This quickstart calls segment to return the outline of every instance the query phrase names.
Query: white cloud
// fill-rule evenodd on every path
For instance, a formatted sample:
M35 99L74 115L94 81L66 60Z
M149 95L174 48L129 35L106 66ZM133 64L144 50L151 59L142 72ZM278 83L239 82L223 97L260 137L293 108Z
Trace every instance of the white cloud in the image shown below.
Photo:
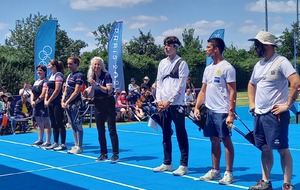
M143 15L139 15L134 17L133 17L130 19L134 21L133 22L129 24L129 28L132 29L140 29L150 24L161 22L167 21L168 19L167 17L163 16L156 16L158 17L150 16Z
M244 34L251 34L256 33L261 30L263 30L257 26L254 21L250 20L246 20L242 27L240 27L238 31Z
M2 30L7 29L8 25L4 23L0 23L0 30Z
M268 12L281 13L295 13L296 11L296 2L292 0L284 1L269 1L271 0L267 1L267 6ZM265 12L265 0L259 0L253 3L250 3L246 5L246 10L248 10L254 12Z
M83 23L77 23L77 26L76 27L71 29L72 31L79 32L85 32L90 31L90 29L86 27Z
M148 3L153 1L151 0L69 0L70 5L72 9L81 10L96 10L105 7L121 7L119 8L133 6L137 4L144 3Z
M194 34L195 35L200 36L198 35L204 36L209 35L215 30L221 28L227 28L232 25L229 23L227 23L221 20L217 20L212 22L210 22L206 20L201 20L199 21L179 27L167 30L162 33L162 36L167 36L174 35L180 37L181 37L182 33L183 33L184 29L195 29Z
M271 31L284 31L287 27L288 28L286 24L280 23L276 24L275 24L271 26L271 30L272 29Z
M91 29L90 29L83 24L85 23L80 23L82 22L78 23L77 22L77 26L71 29L71 31L79 33L85 33L83 34L87 37L94 37L94 36L91 31Z

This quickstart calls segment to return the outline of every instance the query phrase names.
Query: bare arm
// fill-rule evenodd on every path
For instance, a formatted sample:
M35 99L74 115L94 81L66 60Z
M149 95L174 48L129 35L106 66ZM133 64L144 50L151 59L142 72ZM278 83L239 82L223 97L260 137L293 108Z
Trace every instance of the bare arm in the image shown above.
M250 110L255 108L255 97L256 89L256 85L253 84L249 82L248 85L248 96L249 106Z
M206 94L206 87L207 87L206 83L203 83L200 91L197 97L196 106L195 104L194 113L195 118L199 120L200 118L200 106L204 103Z

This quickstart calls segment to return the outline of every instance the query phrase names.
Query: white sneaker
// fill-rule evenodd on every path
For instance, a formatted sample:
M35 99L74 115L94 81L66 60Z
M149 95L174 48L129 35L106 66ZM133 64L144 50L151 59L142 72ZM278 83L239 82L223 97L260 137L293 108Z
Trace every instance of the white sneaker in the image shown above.
M188 173L189 172L187 167L185 166L180 165L179 168L174 171L173 170L173 175L176 176L182 176Z
M55 151L60 151L67 150L67 146L64 144L62 144L57 147L52 149Z
M76 147L78 148L74 150L73 154L79 154L83 153L83 148L81 147Z
M153 168L153 172L160 172L169 171L173 171L173 169L172 165L167 165L163 164L155 168Z
M226 171L223 178L219 181L219 184L227 185L232 183L234 180L233 174L230 172L228 172Z
M199 179L203 181L215 180L220 179L221 179L220 172L218 171L212 170L212 169L208 171L205 175L200 177Z
M58 147L58 143L56 143L54 142L51 146L45 147L46 150L50 150L55 148Z
M67 153L72 154L79 154L77 153L81 151L79 149L81 148L77 146L74 146L72 147L71 148Z

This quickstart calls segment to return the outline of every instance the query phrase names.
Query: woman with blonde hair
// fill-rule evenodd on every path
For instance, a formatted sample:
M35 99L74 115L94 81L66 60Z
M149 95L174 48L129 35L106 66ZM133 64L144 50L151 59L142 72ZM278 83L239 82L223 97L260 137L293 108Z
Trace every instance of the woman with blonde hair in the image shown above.
M115 99L113 93L113 88L112 77L105 68L104 62L101 57L94 57L91 61L87 76L90 87L88 90L88 94L94 92L95 116L98 133L98 139L100 146L100 155L96 161L104 161L108 159L107 141L105 135L105 122L107 119L108 128L111 141L113 154L111 158L111 162L117 162L119 159L119 142L117 133L116 128L116 118Z

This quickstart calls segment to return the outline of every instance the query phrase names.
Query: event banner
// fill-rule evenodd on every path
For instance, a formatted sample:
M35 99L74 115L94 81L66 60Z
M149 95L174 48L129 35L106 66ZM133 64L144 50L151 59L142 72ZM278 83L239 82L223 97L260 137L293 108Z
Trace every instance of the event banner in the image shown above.
M220 38L224 40L224 35L225 29L218 29L214 31L209 38L209 39L212 38ZM206 66L210 65L213 61L212 58L207 56L206 59Z
M124 78L123 66L122 51L122 34L123 22L121 21L119 22L115 22L112 27L110 32L108 46L108 69L110 74L111 74L113 82L113 87L115 91L119 91L120 92L125 89Z
M36 67L39 65L43 65L47 66L50 60L54 58L55 54L56 31L57 22L57 20L48 20L41 24L37 31L35 41L34 54L35 80L39 79L36 73ZM47 76L48 78L51 74L49 70L47 70Z

